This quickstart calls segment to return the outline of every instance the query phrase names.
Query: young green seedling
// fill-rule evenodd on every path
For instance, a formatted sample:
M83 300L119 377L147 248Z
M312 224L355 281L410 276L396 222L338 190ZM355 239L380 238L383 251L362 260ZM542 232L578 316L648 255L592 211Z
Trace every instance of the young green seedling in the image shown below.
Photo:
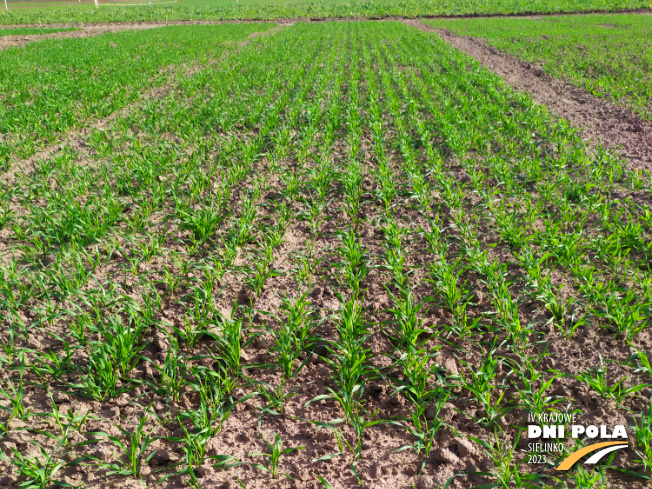
M149 455L145 456L149 444L157 439L151 435L157 428L156 424L151 430L147 431L145 427L149 418L147 415L152 413L148 410L140 419L137 425L128 419L123 417L133 428L128 430L117 425L115 425L122 435L121 437L114 436L104 432L91 432L89 433L100 438L105 438L112 442L115 447L119 449L119 455L115 455L117 461L113 463L104 463L96 460L98 466L109 470L108 474L130 475L135 478L141 478L140 472L143 465L149 463L157 451L152 451ZM153 414L154 422L158 421L157 417Z
M283 439L277 434L273 433L275 439L271 443L265 439L265 441L270 453L251 453L247 456L254 457L263 457L267 459L267 464L249 463L253 467L267 472L271 475L272 479L276 479L278 475L280 475L291 478L287 473L278 473L280 459L282 455L288 454L298 450L304 450L306 447L294 447L283 449L282 448Z

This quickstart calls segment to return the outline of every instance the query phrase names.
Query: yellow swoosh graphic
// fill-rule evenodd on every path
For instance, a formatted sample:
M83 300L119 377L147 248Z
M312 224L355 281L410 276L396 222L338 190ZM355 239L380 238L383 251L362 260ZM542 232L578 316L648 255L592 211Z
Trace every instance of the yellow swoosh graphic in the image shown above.
M627 442L620 442L605 442L593 444L585 447L575 452L566 459L557 467L556 466L556 470L569 470L579 459L588 454L605 447L617 445L627 445Z

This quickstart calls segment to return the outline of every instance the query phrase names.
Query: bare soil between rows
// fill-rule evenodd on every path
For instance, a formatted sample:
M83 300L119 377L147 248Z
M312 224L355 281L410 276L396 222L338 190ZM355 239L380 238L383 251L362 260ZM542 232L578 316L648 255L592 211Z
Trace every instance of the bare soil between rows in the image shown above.
M485 44L481 39L455 35L444 29L436 29L419 21L412 21L407 23L423 31L437 32L441 38L452 46L470 55L487 68L498 75L508 84L518 90L527 92L537 104L543 105L555 115L567 120L574 126L580 129L595 145L600 144L607 149L612 149L628 160L630 168L652 170L652 123L641 119L629 108L617 105L609 100L596 97L567 81L553 77L545 73L541 66L527 62L501 52Z

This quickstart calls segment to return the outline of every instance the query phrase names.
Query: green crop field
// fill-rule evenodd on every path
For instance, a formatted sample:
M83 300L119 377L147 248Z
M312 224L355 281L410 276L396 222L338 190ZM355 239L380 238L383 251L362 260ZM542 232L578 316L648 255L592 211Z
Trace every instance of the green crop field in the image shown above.
M98 11L91 7L91 2L59 1L49 2L33 0L13 3L8 0L9 11L0 13L0 24L44 24L62 22L97 22L179 20L221 20L246 19L271 20L289 18L375 18L395 16L412 17L434 15L497 14L509 14L535 12L549 12L615 11L626 9L652 8L650 0L432 0L272 0L179 0L172 4L167 0L147 5L149 0L120 2L102 1Z
M486 19L440 20L430 22L433 26L445 28L456 34L483 38L491 45L505 52L531 62L541 62L545 71L553 76L567 79L598 97L608 97L617 102L626 104L647 120L652 120L652 15L601 15L523 19L507 18Z
M175 26L80 39L46 40L0 52L0 183L0 487L315 488L647 488L652 474L652 338L649 323L652 312L652 176L610 151L583 139L581 130L558 118L439 37L397 21ZM579 463L569 472L554 470L571 453L600 439L567 437L534 454L528 436L529 416L563 414L587 425L626 426L629 446L594 464Z
M103 35L97 38L54 40L47 40L22 48L15 48L3 53L0 68L0 86L4 87L0 95L0 132L5 136L0 143L0 160L6 167L12 159L29 157L45 145L53 142L67 130L79 127L90 119L105 117L137 99L145 88L151 89L164 83L177 74L179 65L184 64L189 67L196 63L208 63L255 31L266 30L266 25L243 25L236 26L198 26L190 30L179 27L168 27L136 32ZM176 70L169 70L169 66L177 66Z

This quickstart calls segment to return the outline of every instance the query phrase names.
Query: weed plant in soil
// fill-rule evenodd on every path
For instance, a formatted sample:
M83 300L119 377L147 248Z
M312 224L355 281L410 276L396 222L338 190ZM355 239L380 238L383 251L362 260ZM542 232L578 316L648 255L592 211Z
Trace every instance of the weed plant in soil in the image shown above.
M523 18L465 19L428 21L433 26L447 29L455 34L482 38L490 45L504 52L540 66L550 75L568 80L597 97L607 97L618 103L625 104L646 120L652 120L652 85L649 80L652 63L650 35L652 31L652 16L637 14L564 16Z
M451 15L540 13L561 13L595 11L613 11L650 8L649 0L470 0L451 2L443 0L375 0L333 0L311 1L283 0L262 0L236 2L220 0L181 0L175 5L103 5L98 9L93 9L87 4L62 4L45 2L27 9L24 2L18 8L11 8L13 0L9 0L9 12L0 11L0 24L46 24L66 22L81 22L90 23L105 22L191 20L254 20L352 18L373 19L397 16L412 17L439 15Z
M64 146L2 190L0 288L3 328L0 332L1 485L44 487L56 481L77 486L239 487L440 487L613 487L646 488L650 478L650 306L652 302L650 174L629 172L624 161L601 149L590 150L575 130L436 37L394 21L297 24L248 41L200 71L179 73L177 89L137 106L85 137L86 153ZM522 429L529 413L575 412L586 424L627 424L632 450L620 451L597 468L586 466L564 475L552 470L564 453L549 452L546 464L528 464Z

